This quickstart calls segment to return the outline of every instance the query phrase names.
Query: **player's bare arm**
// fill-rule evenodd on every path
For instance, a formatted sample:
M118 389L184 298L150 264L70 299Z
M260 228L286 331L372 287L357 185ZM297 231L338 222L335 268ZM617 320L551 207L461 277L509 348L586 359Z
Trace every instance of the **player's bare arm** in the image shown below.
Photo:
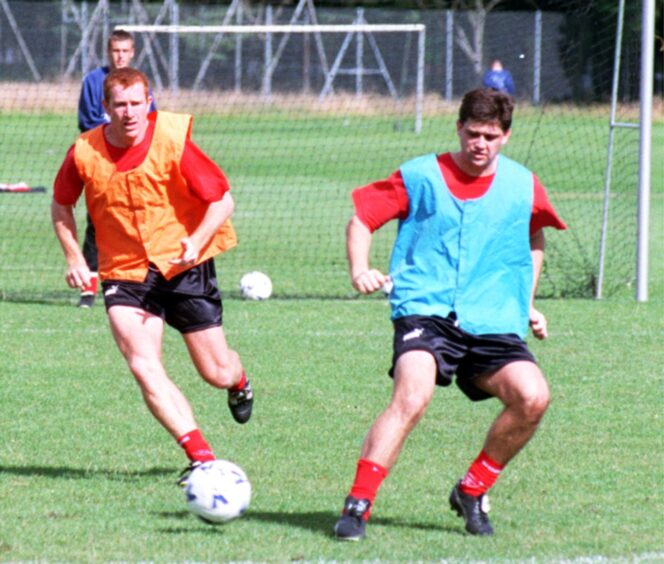
M534 336L538 339L545 339L548 335L546 317L534 307L534 301L535 295L542 269L544 257L545 243L544 229L541 229L531 236L530 242L533 267L533 287L531 297L530 319L529 323Z
M188 237L181 240L182 250L182 254L178 257L173 258L169 262L175 265L193 265L199 257L200 250L204 248L219 230L226 220L230 218L234 210L234 201L230 193L226 192L221 200L210 203L204 216L201 222L195 231Z
M370 294L382 288L388 278L377 269L373 269L369 267L369 253L372 241L372 234L368 227L354 214L347 226L346 233L347 255L349 263L349 268L352 285L359 292L363 294Z
M90 271L79 246L76 234L76 223L73 211L73 206L69 205L62 205L53 200L51 207L51 213L52 221L55 233L59 241L64 253L67 265L67 271L65 277L67 284L73 288L80 288L90 284Z

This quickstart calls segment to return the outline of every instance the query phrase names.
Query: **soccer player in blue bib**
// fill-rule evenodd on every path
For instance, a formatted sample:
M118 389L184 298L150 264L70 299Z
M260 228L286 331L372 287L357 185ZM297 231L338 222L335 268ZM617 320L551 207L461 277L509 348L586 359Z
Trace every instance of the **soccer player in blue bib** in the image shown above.
M392 376L394 389L388 406L376 419L364 440L354 481L333 532L341 540L362 539L379 487L396 461L406 438L425 413L437 386L449 386L453 381L472 402L494 397L501 401L504 407L491 426L481 450L464 475L453 487L449 498L450 508L465 520L465 530L474 535L494 534L488 515L488 492L507 464L533 436L549 404L549 386L524 340L529 328L538 340L547 337L546 317L532 305L543 261L545 243L543 227L567 228L549 202L543 186L531 171L499 153L510 137L514 100L507 94L485 87L468 92L463 98L456 127L461 147L456 152L424 155L405 163L391 177L354 190L355 214L347 225L347 249L352 285L362 294L371 294L391 282L389 297L394 328ZM388 275L369 265L372 233L393 218L399 222Z

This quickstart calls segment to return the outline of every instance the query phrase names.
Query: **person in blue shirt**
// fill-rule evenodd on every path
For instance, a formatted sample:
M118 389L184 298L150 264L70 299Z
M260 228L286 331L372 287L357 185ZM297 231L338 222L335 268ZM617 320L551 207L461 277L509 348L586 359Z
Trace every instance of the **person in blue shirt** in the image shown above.
M123 30L114 30L108 40L107 47L108 65L95 68L84 76L78 106L78 126L81 133L109 123L110 119L103 106L103 83L108 74L113 70L128 67L131 63L135 54L135 43L132 34ZM81 289L78 306L84 308L91 308L94 302L98 286L98 259L95 238L95 229L88 214L83 247L83 254L92 275L90 284ZM151 104L150 111L156 111L154 100Z
M483 81L483 87L490 88L512 95L516 94L513 80L511 73L503 67L502 63L498 58L492 61L490 69L484 74Z

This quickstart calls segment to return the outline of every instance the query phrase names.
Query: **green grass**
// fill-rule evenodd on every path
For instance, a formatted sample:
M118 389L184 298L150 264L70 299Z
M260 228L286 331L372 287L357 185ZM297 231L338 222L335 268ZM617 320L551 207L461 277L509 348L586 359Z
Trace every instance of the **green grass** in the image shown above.
M550 322L550 340L531 344L550 382L554 401L535 439L508 468L492 493L495 538L468 538L446 504L447 493L479 450L486 430L499 408L495 400L471 405L456 388L440 389L379 495L366 542L349 545L337 543L329 535L351 481L361 442L370 424L388 402L391 331L384 299L355 299L346 276L343 227L352 210L348 194L353 187L385 176L412 155L456 147L452 116L427 117L420 137L386 117L288 115L277 112L270 115L196 116L193 138L223 166L233 184L240 246L217 262L224 295L235 297L240 274L254 268L270 273L278 296L346 297L350 299L275 299L260 303L226 299L225 320L229 341L242 354L257 393L256 413L248 426L233 425L223 394L213 392L196 376L178 334L166 332L164 360L168 371L190 398L200 424L219 456L235 461L247 471L255 490L250 510L243 518L222 527L209 527L191 516L173 482L186 461L177 446L149 415L111 337L102 306L85 313L70 306L77 294L63 287L64 262L49 221L50 194L0 195L0 256L0 367L3 450L0 456L0 561L458 561L664 561L662 397L662 344L664 332L664 125L659 121L654 128L649 303L634 304L636 139L633 132L622 133L616 155L607 277L609 300L597 301L560 299L539 301ZM550 109L518 113L507 154L535 169L571 230L550 235L541 293L556 296L588 292L596 269L607 127L605 117ZM49 186L75 133L73 115L2 113L0 137L13 140L0 151L0 181L24 181ZM379 266L387 262L392 231L377 234L373 258Z
M492 493L492 518L497 534L488 540L462 535L462 522L445 506L448 491L480 449L485 431L500 407L495 400L472 405L456 388L439 389L426 415L407 443L401 458L380 491L365 543L338 544L329 536L352 478L361 442L371 422L388 402L391 334L387 305L381 300L270 300L262 303L226 300L225 323L229 342L241 353L256 390L255 416L245 427L233 424L222 393L214 392L196 376L178 334L166 333L164 361L171 375L189 396L201 426L219 456L239 463L247 472L255 489L250 510L243 518L222 527L206 526L189 514L174 480L186 461L176 444L150 417L112 339L102 306L86 312L64 305L0 303L2 450L0 457L0 561L98 562L103 561L509 561L663 561L664 465L662 427L664 304L661 294L644 305L629 300L543 300L539 304L550 320L550 340L530 343L552 387L553 403L535 439L508 467Z
M386 117L295 113L260 108L264 113L240 113L229 116L202 113L195 117L193 139L219 163L229 176L237 206L234 220L241 244L220 261L225 294L236 293L240 275L250 270L263 270L272 277L278 297L348 297L343 229L353 210L349 194L354 187L386 177L407 159L425 152L454 150L457 146L453 114L426 117L421 135L413 133L408 122ZM570 226L566 233L549 233L546 269L539 291L542 296L591 296L597 272L604 172L606 167L607 120L601 111L551 107L517 110L512 137L504 153L528 165L543 181L557 210ZM62 303L72 296L63 285L64 262L50 225L49 210L51 192L44 194L0 195L0 222L3 227L0 249L6 265L0 270L0 298L20 300L54 300ZM0 181L23 181L50 187L66 150L76 136L73 114L24 114L4 112L0 121L0 137L13 140L0 152ZM632 129L617 135L607 260L605 295L633 295L636 234L636 203L638 135ZM664 208L664 185L660 175L652 174L653 257L661 255ZM374 263L383 269L387 266L393 231L389 228L378 234L374 246ZM654 124L653 163L664 163L664 122ZM84 222L84 203L77 210L80 225ZM662 266L653 266L660 277Z

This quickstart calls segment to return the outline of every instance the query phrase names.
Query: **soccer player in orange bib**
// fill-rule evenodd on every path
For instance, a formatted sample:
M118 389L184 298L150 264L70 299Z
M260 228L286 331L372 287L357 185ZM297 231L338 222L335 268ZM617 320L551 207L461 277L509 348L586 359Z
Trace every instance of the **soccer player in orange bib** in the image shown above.
M191 462L177 481L182 486L195 465L216 458L197 425L188 400L167 375L160 357L165 323L181 332L193 362L202 378L214 387L228 390L227 403L236 422L248 422L253 408L253 392L237 352L228 346L222 326L222 304L212 258L237 244L230 218L235 207L225 175L191 140L192 116L165 112L149 112L151 102L147 78L140 71L128 67L111 71L104 82L104 105L111 123L82 134L69 150L55 180L51 219L67 262L66 281L71 288L82 288L90 282L90 271L78 245L73 207L84 192L88 212L95 226L104 299L113 336L139 386L149 411L180 445Z
M379 487L396 461L409 434L423 416L437 386L447 386L454 381L472 402L494 397L502 401L503 409L489 430L480 453L450 493L449 506L465 520L465 529L472 535L492 535L494 530L488 518L487 493L507 464L532 437L549 404L549 387L524 340L529 327L537 339L547 337L546 318L532 304L544 257L544 227L566 228L552 207L539 180L529 170L499 153L510 138L513 106L510 95L484 88L468 92L462 100L456 129L460 144L459 151L421 156L405 163L390 177L353 191L355 213L347 226L347 248L352 286L362 294L370 294L391 282L390 301L394 330L392 376L394 389L388 407L379 415L364 440L354 481L333 532L341 540L361 540ZM392 219L400 221L388 275L372 267L368 262L373 232Z
M78 107L78 126L81 133L88 131L109 122L110 118L106 112L103 103L103 84L106 77L113 70L130 66L135 53L134 37L128 32L123 30L114 30L108 38L107 47L108 66L97 67L84 76L82 84ZM83 255L91 271L91 284L81 288L80 297L78 307L89 308L93 306L97 294L98 278L98 260L94 226L88 214L86 224L84 240L82 248ZM156 111L155 99L151 100L150 111Z

